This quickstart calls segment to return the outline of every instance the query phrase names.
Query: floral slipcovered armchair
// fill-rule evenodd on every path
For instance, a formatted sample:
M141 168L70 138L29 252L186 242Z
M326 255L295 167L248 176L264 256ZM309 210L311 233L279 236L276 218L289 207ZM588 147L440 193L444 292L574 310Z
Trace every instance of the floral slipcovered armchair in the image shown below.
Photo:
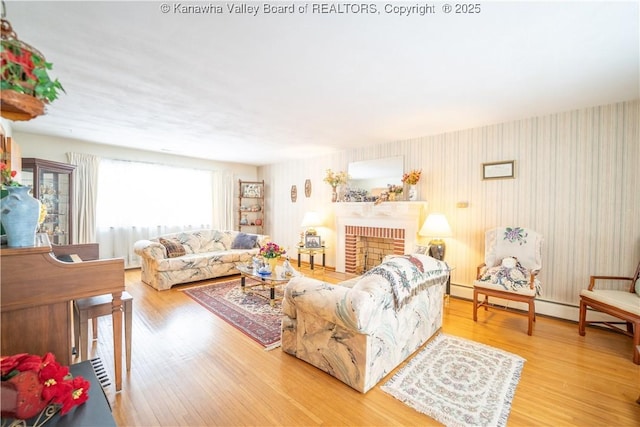
M542 236L535 231L521 227L497 227L486 231L485 236L485 262L478 267L477 279L474 283L473 299L474 303L473 320L477 321L477 309L484 306L486 311L489 306L489 296L525 303L529 306L526 314L528 318L528 335L532 335L533 322L535 321L535 297L541 293L541 284L537 277L542 265ZM484 295L483 300L478 299L479 295Z

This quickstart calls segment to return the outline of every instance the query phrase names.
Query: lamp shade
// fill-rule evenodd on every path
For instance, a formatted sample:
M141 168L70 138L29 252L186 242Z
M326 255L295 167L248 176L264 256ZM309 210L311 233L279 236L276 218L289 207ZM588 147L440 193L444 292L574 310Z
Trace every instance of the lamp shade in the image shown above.
M452 236L452 231L446 218L444 214L437 213L433 213L428 215L428 216L421 228L419 232L419 235L427 237L436 237L440 238Z
M310 211L305 213L301 226L304 227L314 227L321 226L323 222L322 218L318 212L312 211Z

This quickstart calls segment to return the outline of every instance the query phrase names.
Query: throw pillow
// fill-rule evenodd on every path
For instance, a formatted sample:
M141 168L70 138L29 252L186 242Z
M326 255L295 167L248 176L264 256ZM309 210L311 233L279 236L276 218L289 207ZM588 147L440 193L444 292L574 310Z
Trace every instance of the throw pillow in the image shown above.
M186 251L183 245L179 241L172 239L159 238L159 243L163 245L166 249L169 258L179 257L185 255Z
M639 277L636 281L635 286L635 292L639 297L640 295L640 279Z
M235 238L231 245L231 249L251 249L256 247L257 239L258 235L251 235L244 233L239 233Z

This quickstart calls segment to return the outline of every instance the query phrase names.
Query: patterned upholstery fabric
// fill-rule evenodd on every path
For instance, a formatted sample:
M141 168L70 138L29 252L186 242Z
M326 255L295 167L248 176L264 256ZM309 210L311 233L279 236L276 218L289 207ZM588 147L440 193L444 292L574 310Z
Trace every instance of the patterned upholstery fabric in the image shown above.
M520 227L497 227L486 232L485 239L485 263L488 268L500 265L503 259L507 257L513 257L517 259L523 267L530 271L537 271L541 269L542 265L542 252L541 248L543 240L540 234L532 230Z
M485 266L481 273L480 279L474 282L474 286L500 290L505 290L525 294L541 294L541 284L538 278L534 278L534 289L530 290L530 274L540 271L542 264L542 246L543 240L542 235L533 230L521 227L497 227L486 232L485 237ZM515 266L503 265L505 261L515 259Z
M248 249L231 249L232 244L239 232L228 230L199 230L195 231L168 234L155 239L137 241L134 246L135 253L141 257L141 277L143 282L159 290L169 290L173 285L240 273L235 267L239 263L250 262L253 256L258 253L259 247ZM169 258L166 248L160 243L160 239L173 241L181 245L184 249L184 255ZM270 240L268 235L255 235L258 246Z
M186 253L183 245L179 242L173 239L169 239L159 238L159 243L163 245L167 251L167 255L169 258L173 258L185 255Z
M406 263L407 257L391 257L381 264L396 263L391 269L401 276L411 277L420 269L423 283L416 283L415 290L398 306L390 281L382 274L369 274L334 285L306 277L296 277L287 284L283 301L282 350L319 368L361 392L365 393L408 357L441 328L444 288L449 276L449 269L445 263L424 255L413 254L414 260ZM422 265L419 269L414 261Z

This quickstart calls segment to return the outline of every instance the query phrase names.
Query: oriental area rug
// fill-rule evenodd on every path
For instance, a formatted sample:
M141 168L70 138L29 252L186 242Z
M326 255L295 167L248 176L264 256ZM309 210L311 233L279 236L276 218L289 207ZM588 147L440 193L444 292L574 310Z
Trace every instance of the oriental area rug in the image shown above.
M440 333L435 337L405 366L380 388L418 411L425 414L450 427L459 426L506 426L511 408L511 404L525 360L521 357L499 349L472 341Z
M230 280L200 287L183 290L186 294L207 309L269 350L279 347L281 339L281 324L282 312L280 303L271 308L268 299L251 293L243 293L240 287L240 279Z

